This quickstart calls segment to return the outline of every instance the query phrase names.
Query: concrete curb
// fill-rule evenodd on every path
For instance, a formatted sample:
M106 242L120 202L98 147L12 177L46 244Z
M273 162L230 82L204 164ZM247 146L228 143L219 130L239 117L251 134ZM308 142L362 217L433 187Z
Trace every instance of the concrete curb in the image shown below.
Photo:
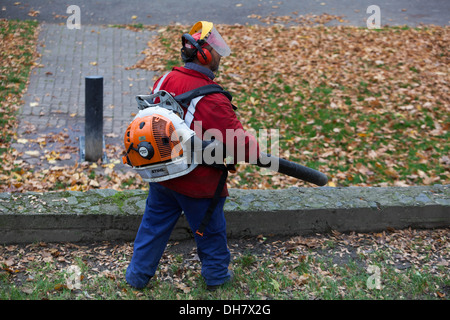
M419 228L440 228L450 226L450 185L435 185L431 186L401 187L293 188L279 190L230 190L230 196L225 205L228 235L231 239L244 236L269 235L304 235L316 233L325 233L334 230L341 232L374 232L388 229ZM139 226L146 203L147 190L119 191L98 189L85 192L11 193L0 193L0 244L42 242L69 242L115 240L132 241ZM192 238L192 234L184 216L178 222L171 236L172 241Z

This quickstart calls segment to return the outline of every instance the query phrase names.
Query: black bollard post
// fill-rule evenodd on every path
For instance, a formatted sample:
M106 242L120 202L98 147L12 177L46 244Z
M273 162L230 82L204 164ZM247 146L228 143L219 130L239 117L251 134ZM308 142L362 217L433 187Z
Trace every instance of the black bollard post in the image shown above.
M96 162L100 159L102 159L103 153L103 77L99 76L89 76L85 78L85 147L85 160L91 162Z

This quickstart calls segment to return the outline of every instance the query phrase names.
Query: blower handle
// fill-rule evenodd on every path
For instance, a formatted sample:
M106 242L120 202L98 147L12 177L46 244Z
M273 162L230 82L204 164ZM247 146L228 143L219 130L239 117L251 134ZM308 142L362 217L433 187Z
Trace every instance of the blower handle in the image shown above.
M258 160L256 165L260 167L272 169L272 165L273 161L277 161L279 166L275 166L275 170L280 173L315 184L319 186L323 186L327 184L328 180L326 175L318 171L287 160L270 155L271 154L260 153L260 156Z

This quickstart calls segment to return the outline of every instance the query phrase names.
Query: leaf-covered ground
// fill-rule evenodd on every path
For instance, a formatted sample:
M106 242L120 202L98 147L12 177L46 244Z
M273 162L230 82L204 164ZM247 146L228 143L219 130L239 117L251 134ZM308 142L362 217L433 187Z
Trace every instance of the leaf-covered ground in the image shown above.
M17 171L14 161L17 159L17 154L10 147L12 141L15 137L17 122L16 116L18 111L23 103L22 98L27 86L29 77L29 73L35 62L37 55L35 46L38 31L36 22L27 21L23 22L15 21L11 21L0 19L0 129L0 190L3 190L5 185L9 184L10 179L14 180L14 175Z
M223 300L246 299L386 299L393 300L416 299L448 299L450 294L450 275L448 271L450 258L449 229L429 230L414 230L408 229L365 234L355 233L289 237L263 236L245 239L231 239L228 244L233 258L230 267L235 273L234 281L215 293L208 292L200 274L201 268L193 241L171 242L163 256L155 278L144 290L136 290L127 285L124 275L132 254L132 243L115 242L89 243L40 243L0 246L0 299L157 299L216 299ZM73 268L78 268L77 281L73 281Z
M41 67L37 62L38 54L36 49L39 26L36 21L21 21L0 19L0 167L0 192L15 192L61 190L85 190L95 188L109 188L116 189L145 187L131 172L117 172L113 170L115 163L78 163L79 148L67 143L73 136L65 131L56 137L53 133L35 132L35 139L22 139L18 137L16 132L19 121L19 111L24 102L23 98L29 79L30 71L35 67ZM117 145L107 145L106 152L108 158L118 162L123 151L119 138ZM37 146L37 150L32 149L21 152L11 147L14 142L19 144L32 143ZM33 125L25 121L23 125L29 132L33 132ZM24 156L33 157L38 161L31 163L24 160Z
M239 108L239 115L246 128L255 130L257 135L260 129L279 129L280 155L296 162L321 170L329 175L332 186L377 186L446 183L450 182L449 135L448 130L450 125L449 64L448 43L450 39L450 27L424 26L419 28L391 27L375 30L354 27L313 25L299 21L301 25L237 26L221 25L217 27L233 51L232 55L223 59L217 81L234 94L235 103ZM149 41L145 58L134 66L162 72L178 64L179 37L189 26L161 27L158 36ZM303 184L299 181L276 175L261 178L254 167L242 168L240 174L230 181L233 186L253 188L283 187ZM293 22L286 17L275 22Z

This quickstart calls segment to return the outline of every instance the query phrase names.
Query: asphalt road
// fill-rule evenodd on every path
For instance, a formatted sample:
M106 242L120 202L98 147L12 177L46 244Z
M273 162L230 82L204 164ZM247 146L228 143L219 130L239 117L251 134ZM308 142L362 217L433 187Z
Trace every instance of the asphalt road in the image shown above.
M449 25L450 21L450 0L442 0L338 0L234 0L230 1L216 0L190 0L186 1L174 0L129 0L125 1L113 0L72 0L68 1L54 0L0 0L0 18L17 19L34 19L51 23L65 23L69 15L66 11L69 5L76 5L80 7L81 25L125 24L136 23L166 25L174 23L190 24L199 20L209 20L216 23L239 24L249 23L254 24L259 23L257 19L247 17L254 14L264 17L271 15L281 16L289 15L293 12L300 14L312 14L319 15L323 13L341 16L346 20L348 25L364 26L371 13L367 13L367 8L371 5L379 5L381 15L381 25L404 25L415 26L422 24Z

